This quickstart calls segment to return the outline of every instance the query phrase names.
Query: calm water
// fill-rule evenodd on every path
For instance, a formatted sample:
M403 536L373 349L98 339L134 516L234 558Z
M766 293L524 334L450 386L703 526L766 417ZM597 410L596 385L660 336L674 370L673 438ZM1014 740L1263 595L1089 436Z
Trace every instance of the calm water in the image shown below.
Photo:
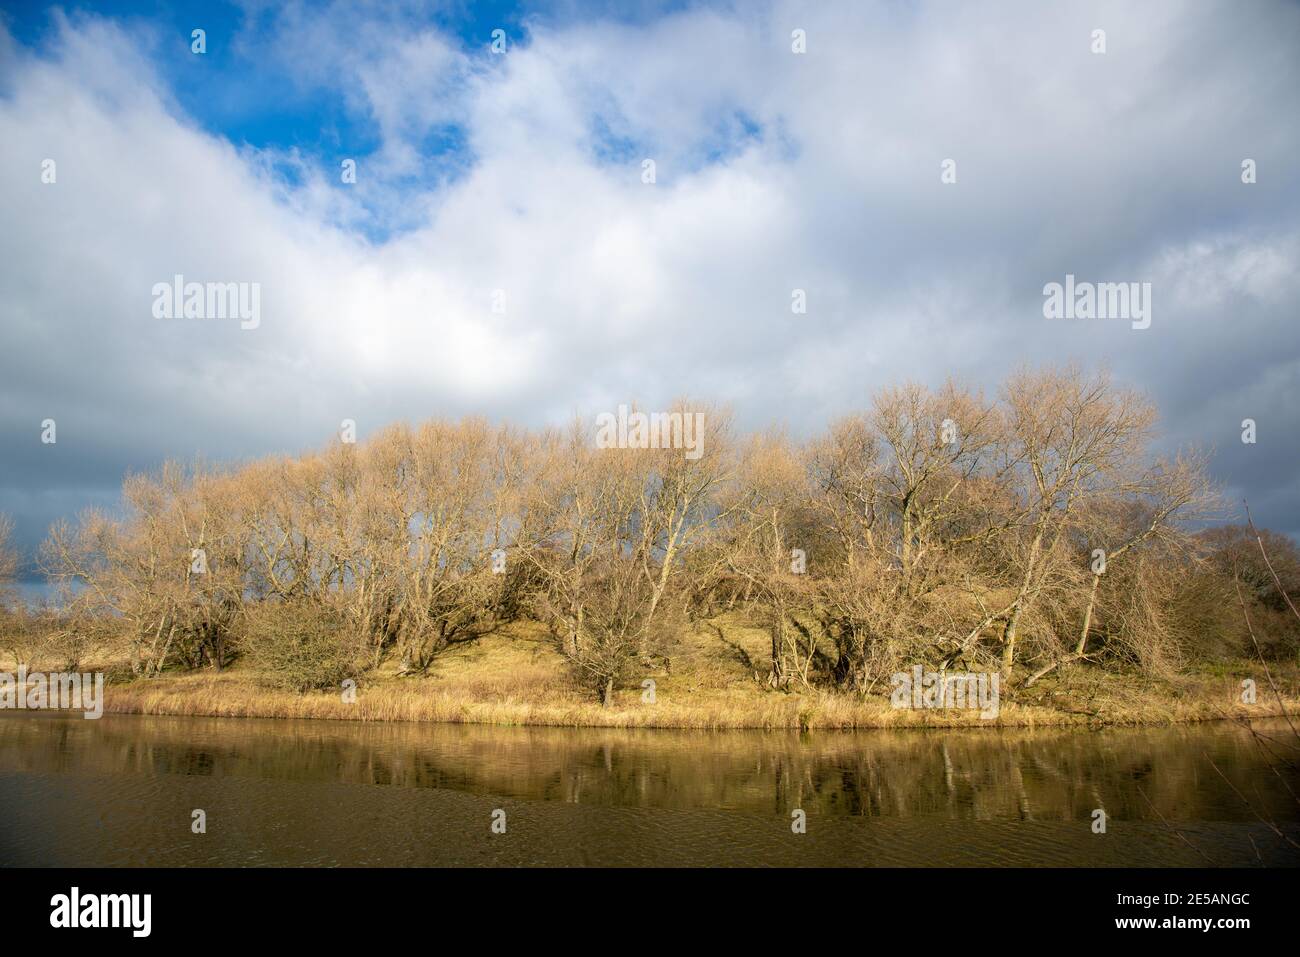
M1206 865L1297 865L1300 854L1255 814L1300 842L1300 807L1286 786L1300 792L1296 766L1267 761L1252 736L1230 724L1154 730L997 732L895 731L851 734L691 733L106 716L102 719L6 713L0 716L0 863L12 865L907 865ZM207 813L207 834L191 833L191 811ZM1107 834L1092 834L1092 811L1108 813ZM807 833L791 833L793 809L807 812ZM506 814L506 834L493 834L489 826L495 809ZM1258 727L1283 741L1285 725Z

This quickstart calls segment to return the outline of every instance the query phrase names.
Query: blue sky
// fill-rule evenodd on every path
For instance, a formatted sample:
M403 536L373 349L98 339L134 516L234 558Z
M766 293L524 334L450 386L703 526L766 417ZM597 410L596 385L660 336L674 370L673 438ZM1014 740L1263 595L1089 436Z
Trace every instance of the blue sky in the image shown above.
M482 69L491 70L493 30L505 30L507 48L528 43L529 28L564 29L565 25L592 17L632 27L686 8L684 3L578 3L422 2L373 3L356 6L334 3L123 2L113 0L88 4L28 5L5 15L12 37L36 52L58 43L60 16L75 24L90 19L108 19L134 35L148 52L150 63L185 117L233 144L271 152L293 152L322 173L331 172L343 156L363 160L383 146L383 131L366 102L348 94L346 73L305 75L270 47L269 36L279 30L292 36L297 22L349 18L390 35L435 31ZM418 142L420 166L394 179L397 190L433 190L461 176L474 160L462 124L450 121L423 130ZM593 154L611 162L624 161L645 146L610 128L602 116L592 116L592 127L599 137ZM720 119L717 139L705 156L711 161L726 157L733 139L759 135L753 119L740 112ZM380 242L405 226L372 209L373 217L356 225L368 238ZM301 173L295 164L282 164L275 169L290 187L301 186ZM192 31L204 29L205 55L192 54ZM302 54L311 57L311 35L304 33Z
M632 400L656 409L683 395L730 404L745 429L777 422L802 435L862 406L880 386L955 377L992 391L1021 365L1076 363L1148 392L1162 411L1162 450L1193 444L1215 449L1214 471L1234 503L1246 498L1263 524L1300 536L1300 322L1300 126L1293 100L1300 83L1300 5L1261 1L1246 18L1232 2L963 3L838 0L671 4L292 3L27 5L0 20L0 491L28 554L54 519L115 501L123 473L201 457L222 462L322 446L348 417L364 434L394 420L473 414L530 425L557 424ZM260 284L263 316L255 331L220 323L161 323L151 315L151 288L174 277ZM1070 274L1091 282L1151 282L1152 325L1046 320L1042 289ZM58 445L40 444L40 422L58 420ZM1239 441L1246 417L1258 421L1258 443ZM792 290L806 291L808 313L791 315ZM207 53L190 52L193 28L206 29ZM509 35L503 56L488 51L495 28ZM342 160L357 161L356 184L340 179ZM1258 181L1242 184L1241 163L1256 162ZM41 182L45 161L57 161L57 183ZM952 159L959 177L944 184L940 164Z

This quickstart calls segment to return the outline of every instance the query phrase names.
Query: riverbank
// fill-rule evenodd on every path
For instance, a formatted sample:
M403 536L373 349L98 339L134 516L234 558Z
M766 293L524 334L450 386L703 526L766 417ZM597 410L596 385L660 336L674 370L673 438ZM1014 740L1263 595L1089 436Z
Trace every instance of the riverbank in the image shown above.
M868 697L819 691L772 691L759 680L765 634L752 628L703 629L684 640L667 669L651 669L615 693L612 707L603 707L575 682L566 663L540 627L521 625L451 648L438 657L425 677L398 676L391 664L363 678L351 702L338 692L297 693L267 688L255 671L239 664L223 672L168 673L153 679L123 680L120 670L111 674L105 693L105 712L162 715L435 722L541 726L706 729L860 729L910 727L1026 727L1165 725L1231 718L1279 716L1283 713L1258 662L1238 661L1206 666L1168 681L1086 665L1069 666L1028 688L1003 689L996 718L982 718L977 710L916 710L891 707L886 686ZM1287 713L1300 714L1300 671L1294 665L1271 664ZM1256 681L1257 704L1240 702L1243 679ZM641 683L653 680L653 700Z

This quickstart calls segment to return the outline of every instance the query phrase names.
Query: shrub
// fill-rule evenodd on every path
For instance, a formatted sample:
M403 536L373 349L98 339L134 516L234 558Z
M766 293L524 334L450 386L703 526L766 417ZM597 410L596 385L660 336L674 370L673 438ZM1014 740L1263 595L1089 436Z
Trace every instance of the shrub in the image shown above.
M11 658L15 664L34 670L44 663L50 650L48 639L39 622L25 606L18 606L10 610L0 606L0 656Z
M363 645L350 630L340 615L330 609L304 603L276 603L249 609L245 637L245 652L251 663L261 671L261 679L267 685L301 692L319 689L338 689L345 679L358 677L364 669L365 655Z

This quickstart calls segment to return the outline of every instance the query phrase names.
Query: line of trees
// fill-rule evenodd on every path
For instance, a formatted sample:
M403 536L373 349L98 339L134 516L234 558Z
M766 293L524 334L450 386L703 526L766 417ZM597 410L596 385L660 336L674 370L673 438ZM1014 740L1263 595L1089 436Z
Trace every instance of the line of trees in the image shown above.
M471 420L391 426L364 442L229 467L166 468L125 480L121 514L92 511L53 527L39 557L47 577L71 586L61 632L120 642L136 674L150 677L169 667L223 667L245 655L296 688L324 686L393 658L403 673L422 674L442 650L522 617L543 621L585 685L608 703L614 688L668 657L684 629L724 613L767 629L772 641L760 678L775 688L829 687L866 693L887 689L889 675L912 664L1000 670L1008 682L1032 683L1065 663L1083 659L1170 675L1191 657L1235 654L1243 642L1234 578L1266 613L1275 583L1252 564L1240 530L1193 531L1219 503L1199 452L1151 456L1155 412L1143 395L1117 388L1106 375L1059 370L1018 372L993 398L951 382L935 390L912 384L881 391L868 408L804 442L777 431L738 436L725 410L682 402L673 411L706 413L701 455L677 449L597 449L590 423L533 432ZM1298 640L1287 618L1259 615L1274 652L1293 654ZM1280 536L1271 542L1285 575L1300 577L1295 546Z

